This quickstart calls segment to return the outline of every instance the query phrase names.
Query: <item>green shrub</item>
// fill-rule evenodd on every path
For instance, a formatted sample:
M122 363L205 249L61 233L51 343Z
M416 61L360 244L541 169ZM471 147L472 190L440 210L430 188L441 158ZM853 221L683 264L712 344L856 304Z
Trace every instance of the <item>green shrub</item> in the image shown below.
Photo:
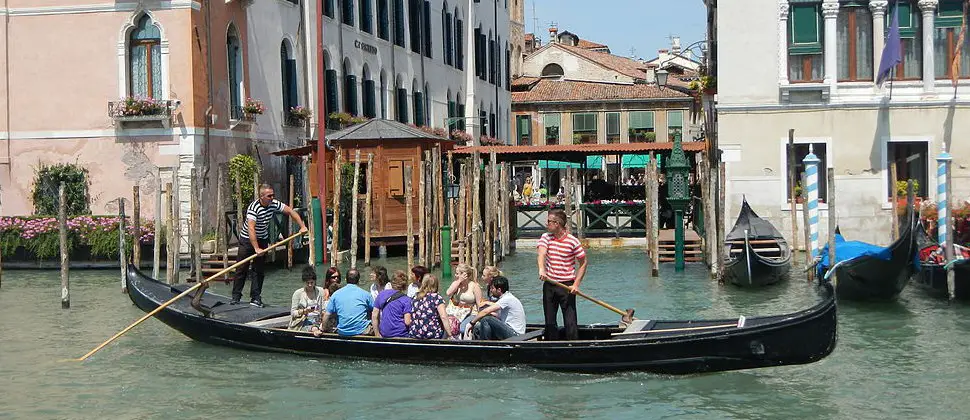
M57 215L59 202L59 187L62 181L65 185L65 192L67 203L66 211L69 216L85 214L90 214L89 201L89 188L90 183L88 170L75 163L64 163L49 165L41 164L36 168L32 192L32 199L34 206L34 214L41 215Z
M253 187L256 177L259 172L259 166L253 157L248 155L238 155L229 160L229 179L233 189L232 200L234 201L242 199L244 203L248 203L255 199L253 192ZM237 176L240 178L240 187L241 191L235 191L236 180Z

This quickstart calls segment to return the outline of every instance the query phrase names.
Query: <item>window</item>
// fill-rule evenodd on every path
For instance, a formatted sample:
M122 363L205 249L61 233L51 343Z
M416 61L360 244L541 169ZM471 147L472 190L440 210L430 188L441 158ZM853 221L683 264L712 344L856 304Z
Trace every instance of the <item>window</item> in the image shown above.
M894 78L898 80L919 80L922 76L922 33L920 25L920 17L918 8L911 3L901 0L897 2L891 2L886 19L886 29L891 23L891 18L894 7L899 7L899 19L902 48L902 62L896 67Z
M488 123L489 129L488 128L489 134L489 136L495 138L496 136L497 128L496 119L496 115L493 111L489 115L489 125Z
M481 36L481 27L474 29L474 42L475 48L474 55L475 75L481 77L483 73L482 68L484 64L484 60L481 56L480 46L479 43Z
M290 57L290 49L287 41L283 41L281 45L281 64L283 107L284 113L288 113L291 108L298 106L298 89L296 60Z
M411 50L416 53L420 53L422 44L421 39L421 11L422 9L420 0L410 0L408 4L408 25L410 36L410 42Z
M887 197L891 196L892 192L891 188L895 188L896 182L904 182L910 179L916 180L917 185L916 192L918 197L927 197L928 183L928 143L921 141L913 141L911 142L891 142L887 143L887 165L886 167L887 173L892 162L896 162L896 180L891 180L887 188Z
M388 0L377 0L378 28L378 38L385 40L389 40L389 25L388 4Z
M448 112L447 129L449 133L452 131L457 129L457 103L451 100L451 95L452 94L448 93Z
M329 69L325 71L325 82L326 94L325 113L326 114L329 122L329 115L340 111L338 98L339 96L338 90L337 73L334 69Z
M463 21L457 18L457 8L456 11L456 23L454 28L456 41L455 44L455 67L460 70L464 70L464 50L463 25Z
M143 15L138 21L137 26L132 30L129 40L129 92L131 96L143 98L159 98L162 94L160 32L148 15Z
M374 118L377 116L376 112L375 89L375 82L365 75L365 79L362 84L363 88L363 95L362 99L364 116L370 118Z
M354 0L341 0L341 11L342 23L352 26L354 25Z
M812 151L820 161L818 164L818 183L819 199L823 202L827 201L827 177L826 175L828 166L827 157L827 147L826 143L796 143L794 146L795 174L798 178L797 182L800 186L801 180L801 176L805 171L804 159L808 154L811 146ZM791 200L791 189L787 186L792 185L786 168L786 172L785 178L787 182L784 187L786 191L786 200ZM783 147L785 151L785 162L782 162L782 167L787 168L789 156L786 143Z
M242 109L243 101L243 73L242 52L240 42L235 27L230 24L227 34L227 47L229 86L230 98L230 118L234 120L238 120L242 119L244 114Z
M607 112L606 115L606 139L607 143L620 143L620 113L616 112Z
M572 115L573 123L573 144L593 144L597 143L597 114L593 113L578 113Z
M516 133L517 145L532 145L531 134L531 120L529 115L516 115L516 126L517 130Z
M397 122L408 123L408 109L407 90L403 88L398 88L397 91Z
M683 111L668 111L667 114L668 136L668 140L672 142L677 136L681 136L683 131Z
M405 194L404 178L405 174L404 175L405 164L410 162L403 160L389 160L387 169L388 189L389 195L393 197L403 197Z
M448 6L445 2L442 14L442 22L443 40L442 44L443 50L443 60L446 65L454 65L454 48L453 50L454 37L452 29L453 21L451 13L446 11Z
M871 81L873 75L872 18L867 5L851 3L843 7L838 14L837 23L838 81Z
M789 63L789 81L794 82L817 82L823 80L822 27L822 22L820 10L821 4L792 4L790 8L788 45Z
M373 33L372 14L372 7L371 7L373 0L360 0L360 26L361 30L367 33Z
M935 24L934 41L934 56L935 78L940 79L951 79L951 64L959 50L960 56L960 66L958 78L970 78L970 52L965 41L962 45L956 45L961 26L963 9L960 1L945 0L940 2Z
M388 119L387 106L387 85L384 73L381 71L380 82L380 90L378 93L380 100L381 113L380 114L381 118Z
M414 112L414 122L416 126L420 127L425 125L424 112L424 105L423 94L419 91L415 91L412 96Z
M489 38L488 45L488 64L489 68L487 74L488 72L488 79L489 83L495 84L496 78L496 45L495 40Z
M334 1L336 0L323 0L323 14L326 16L330 18L334 18Z
M424 55L428 58L433 58L431 24L431 5L430 1L426 0L424 1L423 10L422 33L424 44Z
M463 117L457 121L458 129L462 131L466 131L466 122L464 117L465 115L466 108L465 104L459 102L457 105L457 116ZM456 97L460 100L461 96L460 94Z
M561 113L556 113L554 114L545 114L543 117L543 121L545 136L545 144L550 145L560 144Z
M654 112L650 111L637 111L629 113L629 141L633 143L656 142L656 135L654 125Z
M352 115L359 115L357 104L357 87L356 76L351 73L346 63L343 68L344 76L344 108L346 112Z
M511 80L510 65L511 53L508 47L508 45L506 42L505 59L505 71L504 86L506 91L510 91Z
M405 48L405 31L404 4L403 0L394 0L394 44Z
M541 77L559 78L560 80L564 75L564 70L560 65L553 63L545 65L541 72Z

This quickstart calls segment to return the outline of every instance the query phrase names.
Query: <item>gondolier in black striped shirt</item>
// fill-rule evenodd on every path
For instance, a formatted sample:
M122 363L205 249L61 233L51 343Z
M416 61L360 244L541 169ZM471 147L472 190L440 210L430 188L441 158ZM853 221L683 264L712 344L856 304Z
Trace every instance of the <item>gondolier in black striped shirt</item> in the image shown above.
M307 232L307 228L299 215L289 207L275 199L274 189L265 183L258 187L259 197L248 206L246 213L246 222L239 230L240 243L237 258L237 262L262 251L269 245L269 224L275 214L280 213L285 213L294 221L299 224L301 233ZM264 275L264 265L265 255L260 255L248 263L241 265L237 270L233 280L232 296L230 304L239 304L250 266L253 270L255 275L250 288L251 305L262 307L261 292Z

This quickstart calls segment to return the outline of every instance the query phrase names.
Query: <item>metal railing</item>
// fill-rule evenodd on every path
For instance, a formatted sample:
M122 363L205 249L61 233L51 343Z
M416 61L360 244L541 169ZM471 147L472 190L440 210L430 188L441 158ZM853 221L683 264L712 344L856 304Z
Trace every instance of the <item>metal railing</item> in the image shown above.
M645 235L645 213L646 209L644 203L630 203L618 202L601 204L585 203L580 205L580 209L584 223L583 234L588 237L639 237ZM520 238L533 238L541 236L546 230L545 217L550 209L563 209L562 205L528 205L518 206L516 210L516 229ZM571 228L573 234L577 233L577 227L574 221Z

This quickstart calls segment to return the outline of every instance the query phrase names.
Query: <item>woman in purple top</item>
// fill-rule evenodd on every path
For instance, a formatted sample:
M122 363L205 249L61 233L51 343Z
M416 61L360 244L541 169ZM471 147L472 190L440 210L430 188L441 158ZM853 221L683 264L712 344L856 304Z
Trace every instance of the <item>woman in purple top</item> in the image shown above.
M451 337L446 323L448 318L445 308L445 300L438 294L439 284L437 277L431 274L425 274L413 304L412 322L409 328L409 335L414 338L425 339L439 339Z
M408 283L407 275L403 271L397 270L390 282L392 289L380 291L377 296L372 314L372 323L375 328L375 336L388 338L395 337L408 337L408 328L412 322L412 300L405 293Z

